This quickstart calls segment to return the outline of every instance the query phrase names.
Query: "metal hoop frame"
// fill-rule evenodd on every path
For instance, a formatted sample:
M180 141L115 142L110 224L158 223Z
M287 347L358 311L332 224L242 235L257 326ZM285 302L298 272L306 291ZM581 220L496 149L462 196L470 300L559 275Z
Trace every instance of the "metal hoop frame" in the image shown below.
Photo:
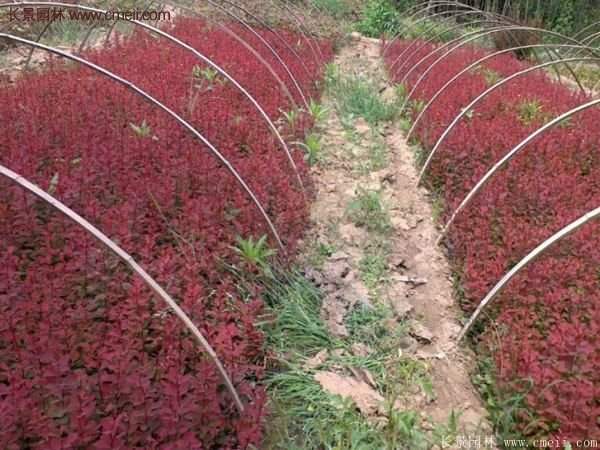
M388 70L398 73L408 64L409 64L412 57L429 44L434 42L446 32L457 30L472 25L492 25L503 26L504 22L499 20L486 18L481 20L476 20L467 24L457 24L454 26L435 35L427 40L421 41L419 45L414 47L412 51L407 55L405 57L401 65L395 69L394 67L405 54L405 51L401 52L396 58L390 66ZM459 42L465 34L451 40L450 42ZM424 61L420 59L416 65L419 65ZM417 41L413 41L407 48L412 46ZM473 30L476 32L481 32L484 30ZM480 13L471 11L468 13L475 13L479 14ZM430 56L432 52L427 54Z
M445 11L422 17L409 24L408 30L412 30L420 23L428 20L433 21L434 18L440 16L448 15L451 17L456 17L468 12L471 14L475 14L486 15L484 12L475 8L468 8L467 11ZM396 41L400 38L402 34L398 33L385 45L382 53L383 57ZM420 12L428 10L426 8ZM445 3L450 3L448 2L442 2Z
M304 91L290 69L270 43L257 32L248 23L226 8L216 3L212 0L205 0L213 7L233 18L241 24L261 41L277 59L278 61L284 68L301 97L304 106L308 109L309 105ZM263 24L261 20L237 5L227 0L222 0L237 8L259 22L263 26L269 30L283 42L285 46L289 48L289 46L286 41L282 38L267 25ZM290 50L300 62L304 70L308 73L308 71L302 60L292 48Z

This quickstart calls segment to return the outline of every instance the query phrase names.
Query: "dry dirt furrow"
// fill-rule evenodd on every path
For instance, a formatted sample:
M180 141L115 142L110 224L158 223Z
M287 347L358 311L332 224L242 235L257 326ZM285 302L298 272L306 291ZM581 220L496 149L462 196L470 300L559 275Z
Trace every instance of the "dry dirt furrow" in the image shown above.
M350 273L342 289L364 292L360 278L352 274L358 273L358 263L369 243L369 233L351 223L345 216L345 209L359 185L381 190L384 200L388 207L393 230L389 235L390 271L384 296L396 312L410 323L409 337L403 342L399 342L399 350L410 357L426 363L433 386L434 398L420 394L400 400L397 408L417 410L437 422L446 422L452 411L461 412L459 420L463 430L484 432L487 428L486 412L476 391L471 383L469 373L473 356L466 350L455 350L453 341L460 329L459 322L460 312L453 298L450 267L442 250L435 244L438 233L432 214L432 208L426 191L415 186L417 175L413 154L397 124L390 123L381 130L388 152L388 166L379 171L357 175L353 158L347 155L355 146L368 144L368 139L349 144L339 117L332 113L324 127L323 142L327 152L327 161L316 169L317 198L312 210L315 238L335 247L337 258L328 262L327 270L334 272L342 263L349 266L345 270ZM351 42L342 49L335 62L344 74L354 73L377 83L384 98L393 94L393 88L387 85L385 73L379 51L379 41L354 35ZM365 296L355 296L350 299L338 294L332 302L325 302L324 313L333 333L341 334L345 332L341 319L351 306ZM355 122L355 133L365 134L360 120ZM325 99L332 110L331 99Z

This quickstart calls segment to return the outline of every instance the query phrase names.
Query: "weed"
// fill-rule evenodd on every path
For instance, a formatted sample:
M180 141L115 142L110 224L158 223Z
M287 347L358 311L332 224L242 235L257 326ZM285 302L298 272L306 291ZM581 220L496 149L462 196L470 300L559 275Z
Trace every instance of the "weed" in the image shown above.
M213 89L215 84L225 84L227 80L224 78L219 77L219 72L214 69L210 67L203 68L195 64L192 69L192 77L194 88L195 88L201 91L207 91Z
M405 133L409 133L407 132L411 129L412 125L410 120L406 118L401 118L399 122L399 128Z
M361 273L361 277L366 286L371 292L375 292L384 279L387 272L387 249L381 245L374 245L367 248L363 257L359 262L359 268Z
M284 111L280 110L280 111L283 115L292 132L292 134L295 133L296 126L299 118L300 116L300 111L297 109L293 109L289 111Z
M278 431L279 436L274 443L268 436L265 448L272 449L331 449L364 450L374 448L381 448L382 441L378 431L367 422L358 412L350 400L327 394L310 373L296 367L288 371L277 374L272 377L269 384L273 393L272 397L284 415Z
M363 117L368 123L372 125L391 120L395 117L398 109L396 102L386 102L380 98L377 88L374 83L363 79L355 75L351 76L344 76L339 73L339 69L335 66L330 66L326 75L326 82L328 90L335 100L337 110L342 117L350 120L359 117Z
M428 155L421 145L419 143L415 143L415 144L411 146L411 150L412 150L415 156L415 160L417 167L422 167L426 160Z
M307 261L309 266L318 268L322 267L325 261L335 252L335 248L333 245L319 241L312 243L308 252Z
M371 136L371 140L372 144L368 150L368 162L362 167L368 172L379 170L385 168L387 165L387 148L384 140L380 137L376 131L372 131Z
M390 443L390 449L400 449L404 448L413 450L428 450L430 446L426 435L422 430L419 423L419 415L413 411L399 411L394 409L392 404L389 409L389 421L384 430L387 437L386 441Z
M273 319L260 326L267 335L267 343L282 360L279 370L271 372L268 378L273 416L263 447L267 449L354 449L359 450L376 449L424 449L446 437L457 425L436 426L432 432L424 431L416 412L395 410L393 397L388 398L387 423L379 427L360 414L352 401L324 391L314 376L314 369L305 366L307 358L323 349L349 349L353 342L367 343L373 350L366 356L356 356L347 351L329 353L329 357L322 363L322 368L336 371L353 368L363 368L372 373L377 386L384 391L390 386L406 391L411 385L426 386L426 368L422 363L398 356L396 339L407 331L403 323L391 329L385 325L394 316L388 306L358 304L349 312L346 322L350 335L347 340L339 341L329 335L320 316L321 299L318 290L298 275L288 275L277 281L271 280L265 288L265 300Z
M422 362L417 360L406 357L401 357L396 366L396 373L395 378L397 381L397 385L404 388L404 390L410 390L413 386L417 386L426 394L429 399L433 399L435 397L431 380L429 377L427 366Z
M358 342L367 342L372 343L377 346L377 351L385 351L385 345L379 346L389 334L389 330L385 327L384 323L387 318L393 317L393 312L386 306L379 303L373 306L369 306L362 304L357 304L349 313L346 319L346 324L352 340Z
M299 274L292 274L281 280L272 279L267 285L265 295L265 300L275 316L275 320L265 330L268 336L267 341L277 354L281 355L291 353L313 354L324 348L331 348L335 341L329 333L320 315L321 301L320 292L311 284Z
M571 128L573 125L572 120L572 116L568 117L567 117L559 122L557 126L560 128L566 129L567 128Z
M408 91L406 85L402 83L398 83L400 84L396 84L394 88L396 97L399 104L403 104L405 100L407 95L408 95Z
M487 86L491 86L495 84L502 79L502 76L497 72L493 70L488 68L484 68L482 72L482 74L486 82Z
M130 126L137 136L144 138L150 136L152 132L151 127L147 124L145 120L143 120L141 124L139 126L132 123L129 124Z
M354 198L350 203L347 210L349 218L358 226L367 228L367 230L379 233L385 233L391 229L390 219L387 210L383 204L380 191L374 190L369 190L359 187Z
M531 413L526 406L525 400L528 389L524 392L508 394L508 392L499 387L497 383L493 361L490 356L486 358L480 358L478 362L478 371L473 377L473 383L479 391L486 405L495 432L500 440L511 439L524 439L518 429L518 423L523 421L523 417L531 417Z
M316 102L311 98L308 107L310 116L312 117L316 124L318 124L324 120L327 116L329 110L320 103Z
M387 146L384 140L377 131L372 129L370 133L369 145L363 145L363 138L351 128L346 130L348 140L361 145L357 147L358 151L352 155L354 162L354 170L361 174L367 174L371 172L385 168L387 166L388 158Z
M409 109L413 112L414 115L416 115L422 111L424 109L425 105L425 101L418 99L419 100L414 100L410 101L409 105Z
M443 216L444 210L445 210L444 199L442 195L438 194L433 197L433 200L431 205L432 209L432 215L434 219L436 222L440 222Z
M306 136L305 142L303 146L306 152L305 158L309 165L314 165L320 160L321 156L321 146L320 137L312 133Z
M239 254L243 261L252 268L260 269L266 273L270 273L269 263L268 262L269 258L276 254L276 250L269 248L267 241L267 236L264 235L255 241L251 235L247 240L241 237L236 237L237 246L232 247L235 252Z
M532 99L534 100L525 101L519 104L517 108L518 112L518 118L524 125L528 125L532 123L537 120L541 119L542 113L542 107L540 103L537 99Z

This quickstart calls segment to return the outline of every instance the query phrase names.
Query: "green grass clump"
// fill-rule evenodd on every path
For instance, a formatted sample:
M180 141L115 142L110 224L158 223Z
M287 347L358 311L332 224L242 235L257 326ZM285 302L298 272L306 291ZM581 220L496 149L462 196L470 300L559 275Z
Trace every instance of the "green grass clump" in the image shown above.
M368 247L365 252L363 257L359 262L359 267L362 279L366 286L370 292L376 292L381 283L384 281L387 273L387 260L388 252L386 246L377 243Z
M350 203L347 210L349 218L359 227L364 227L369 231L375 232L383 234L387 232L391 229L391 222L386 208L383 204L380 191L374 190L370 190L359 187L354 198Z
M398 411L393 406L399 394L410 389L427 387L428 380L426 366L421 362L404 357L398 353L398 339L408 331L405 324L400 323L395 327L385 326L393 317L393 312L389 307L379 304L372 306L358 304L349 312L345 321L350 335L346 338L336 338L330 335L320 315L322 297L318 289L298 274L285 273L272 269L272 275L264 280L264 296L267 307L266 320L260 325L267 338L267 346L275 356L267 377L267 385L270 395L272 412L262 449L296 449L301 450L342 449L347 450L388 449L400 450L427 449L442 442L452 442L453 424L451 416L448 424L435 426L433 431L427 431L422 427L418 413L411 411ZM353 401L325 392L314 376L318 370L329 370L348 375L358 369L366 369L372 374L378 390L386 398L381 410L388 420L380 423L362 416ZM317 368L306 366L307 359L324 349L329 351L327 356ZM369 353L357 356L352 349L354 343L368 344Z
M336 341L329 333L324 322L320 317L321 299L319 290L300 275L294 273L281 282L273 279L267 283L268 288L265 294L266 303L273 311L276 317L269 325L267 335L268 347L274 349L276 354L282 355L292 353L311 355L325 348L332 348Z
M350 120L362 117L371 125L376 125L383 122L392 120L395 117L398 110L398 106L396 102L385 102L380 96L376 85L369 81L361 78L355 75L347 76L340 73L337 66L329 65L326 74L326 83L329 94L333 96L337 110L343 120Z
M478 390L485 403L487 409L489 413L489 418L494 428L494 430L500 442L509 439L524 439L523 435L519 430L518 424L523 422L523 417L529 417L532 432L534 430L535 424L539 423L526 405L526 397L532 386L530 382L525 380L523 388L518 392L509 392L505 389L499 386L496 376L495 366L491 357L478 359L478 371L473 377L473 383Z

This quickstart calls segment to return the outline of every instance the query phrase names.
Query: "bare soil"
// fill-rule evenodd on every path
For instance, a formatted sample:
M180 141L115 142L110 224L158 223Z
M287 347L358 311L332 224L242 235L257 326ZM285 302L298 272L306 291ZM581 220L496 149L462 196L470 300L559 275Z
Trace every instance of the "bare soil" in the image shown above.
M410 330L406 339L398 343L399 352L426 363L433 386L434 398L418 393L397 403L398 408L415 410L436 422L446 422L452 411L460 412L459 421L462 430L485 432L489 429L484 408L468 374L472 369L473 356L468 349L457 349L454 340L460 330L459 320L461 313L453 298L451 271L444 253L435 243L439 234L432 213L432 207L426 190L416 187L417 173L414 156L397 124L390 123L381 131L388 149L388 165L384 170L357 175L353 153L360 152L360 145L368 145L368 139L350 143L330 98L324 104L332 110L323 128L323 145L327 154L325 162L313 170L318 195L312 209L313 228L309 239L331 245L336 251L325 263L321 271L326 292L322 314L333 334L345 336L344 317L356 302L369 302L368 292L360 278L358 263L370 241L369 233L351 222L344 213L358 186L382 190L383 199L388 206L393 229L389 239L390 254L389 259L390 275L384 295L399 319L410 321ZM379 51L380 41L353 35L353 40L341 50L335 62L344 74L355 73L377 83L383 96L391 96L394 90L388 84ZM322 374L322 378L342 390L352 386L331 379L332 374ZM369 128L359 119L355 124L355 133L364 135ZM376 397L376 393L367 391L364 382L360 387L368 398L367 405ZM398 321L387 325L398 326Z

